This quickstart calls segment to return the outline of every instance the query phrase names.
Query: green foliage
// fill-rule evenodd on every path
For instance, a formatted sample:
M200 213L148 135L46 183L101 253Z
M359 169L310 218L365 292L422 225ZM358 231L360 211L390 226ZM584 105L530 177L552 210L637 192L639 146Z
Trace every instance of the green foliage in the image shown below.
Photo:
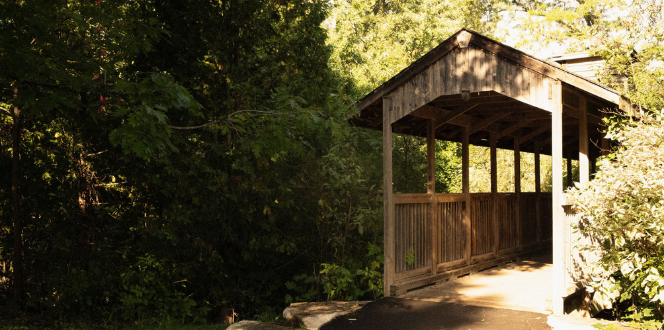
M498 13L505 8L507 1L495 0L474 1L466 0L440 1L431 0L403 1L389 1L335 0L325 24L330 34L329 44L334 46L330 66L357 87L352 96L356 98L363 96L420 57L458 30L465 26L485 34L492 35L499 17Z
M343 300L376 299L383 294L382 267L384 262L381 247L369 243L366 255L359 261L349 259L345 260L345 265L323 263L319 272L313 275L303 274L294 276L292 281L287 282L286 286L295 296L288 294L285 299L287 303L295 301L310 301L316 299L319 289L326 300Z
M606 120L609 130L607 136L620 143L610 156L602 159L599 171L594 180L569 192L575 201L574 206L584 216L577 229L598 244L586 248L596 251L602 259L596 267L593 288L599 293L612 298L624 308L621 315L644 328L660 327L664 316L664 206L664 168L662 161L664 154L664 116L660 113L653 116L644 116L638 120L613 118Z
M131 267L127 272L120 274L123 290L119 294L119 300L122 305L122 315L125 320L144 320L151 317L155 317L160 320L167 318L184 319L188 317L193 318L196 302L177 290L176 285L186 289L187 279L174 281L167 277L172 274L153 256L148 254L137 258L136 265ZM204 318L207 308L197 309L198 316Z

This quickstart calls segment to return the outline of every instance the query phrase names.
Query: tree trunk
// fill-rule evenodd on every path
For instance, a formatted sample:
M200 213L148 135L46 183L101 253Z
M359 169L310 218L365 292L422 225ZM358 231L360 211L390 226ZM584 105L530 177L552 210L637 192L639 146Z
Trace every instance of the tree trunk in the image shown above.
M19 171L20 167L20 142L21 138L20 123L20 109L16 103L18 90L15 86L14 91L14 104L12 113L13 127L11 132L12 142L12 184L11 188L12 200L14 240L14 247L12 259L13 277L13 288L14 298L18 303L22 303L23 293L23 267L22 244L22 225L20 207L19 182L20 175Z

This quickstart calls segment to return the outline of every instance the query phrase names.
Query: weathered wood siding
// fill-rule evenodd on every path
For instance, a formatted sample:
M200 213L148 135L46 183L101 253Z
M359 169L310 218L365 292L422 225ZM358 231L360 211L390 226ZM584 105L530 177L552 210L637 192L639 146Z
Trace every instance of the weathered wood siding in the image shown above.
M466 48L455 48L418 74L402 85L398 87L388 95L394 102L390 117L392 123L440 96L460 94L464 90L471 92L494 91L551 112L552 103L549 98L548 85L555 80L544 75L503 59L487 51L471 46Z

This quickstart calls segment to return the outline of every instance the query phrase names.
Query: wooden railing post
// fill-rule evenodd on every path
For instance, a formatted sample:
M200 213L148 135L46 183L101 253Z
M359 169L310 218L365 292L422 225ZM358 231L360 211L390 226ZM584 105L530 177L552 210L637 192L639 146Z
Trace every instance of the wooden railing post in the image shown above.
M537 241L538 243L542 241L542 227L541 204L541 178L540 157L541 141L535 141L534 150L534 163L535 179L536 203L536 212L537 234Z
M471 250L472 229L471 226L471 198L469 186L469 128L464 126L462 133L462 191L466 198L464 217L464 223L466 230L466 250L467 264L470 264L472 255Z
M428 215L428 228L430 235L430 239L431 271L432 275L436 274L438 261L437 253L438 241L438 232L437 205L435 186L435 122L429 119L427 129L427 192L431 198Z
M499 253L500 239L500 227L499 220L500 222L499 211L499 202L497 188L497 147L496 149L497 142L496 133L492 132L490 134L490 151L491 173L491 190L493 202L493 215L494 245L495 245L494 249L497 257Z
M552 115L552 182L552 209L553 243L553 281L552 304L553 314L558 315L562 315L564 306L565 284L565 231L564 225L565 221L565 216L563 206L563 181L562 174L563 142L563 115L562 92L562 85L560 81L554 81L551 86L552 92L552 97L550 98Z
M522 226L523 222L521 218L521 172L520 143L519 138L517 135L514 139L514 186L516 201L516 208L515 210L517 226L517 245L521 250L523 243Z
M587 101L585 96L580 96L579 103L579 182L582 183L588 182L590 174L589 173L589 143L587 119Z
M394 283L395 271L395 224L393 195L392 156L393 147L392 134L392 127L390 118L392 107L392 99L388 97L383 97L383 146L384 194L383 198L384 208L384 296L392 296L391 288Z

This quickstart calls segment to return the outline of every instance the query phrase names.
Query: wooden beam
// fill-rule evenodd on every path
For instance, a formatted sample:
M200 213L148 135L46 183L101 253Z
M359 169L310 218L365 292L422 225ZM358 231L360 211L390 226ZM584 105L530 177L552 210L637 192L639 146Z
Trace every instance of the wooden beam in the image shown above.
M580 96L579 101L579 180L581 183L585 183L589 181L590 174L589 173L589 148L588 126L587 105L587 101L585 96Z
M426 247L430 250L431 262L431 273L436 274L438 262L437 253L437 244L438 240L437 229L437 223L436 214L437 204L435 182L435 124L433 120L429 120L427 127L427 194L429 194L431 198L428 213L428 229L431 239L429 246Z
M562 114L563 110L562 99L562 85L560 81L556 81L552 87L552 96L550 102L552 102L552 176L552 200L553 260L553 272L552 307L554 315L562 315L563 313L565 290L565 226L565 215L563 207L563 186L562 169L563 147L563 135Z
M466 112L478 106L480 104L477 102L473 102L475 103L470 103L464 106L462 106L448 114L442 117L440 117L436 120L434 126L435 124L434 129L436 129L458 118L464 114Z
M515 213L517 225L517 238L518 246L521 248L523 245L522 224L523 222L521 218L520 208L521 194L521 165L520 148L519 137L515 137L514 140L513 153L514 151L514 189L516 196L516 205Z
M394 211L392 173L392 151L393 147L392 134L392 126L389 120L390 116L389 114L392 109L392 100L389 98L383 98L383 180L383 190L384 194L383 198L384 208L384 296L391 296L390 288L394 282L395 274L395 222Z
M509 115L511 113L509 112L505 112L503 113L499 113L484 119L477 123L471 126L469 130L469 134L471 134L486 127L499 120Z
M446 117L449 116L453 118L447 120L447 122L458 126L471 126L477 118L463 114L463 113L457 115L455 112L448 110L432 106L427 104L412 112L409 114L416 117L434 120L438 120L442 117ZM395 121L399 119L393 119Z
M535 183L535 190L537 197L536 211L537 235L537 241L540 242L542 241L542 216L540 207L541 201L541 177L540 154L541 146L539 142L535 140L534 151L534 161Z
M542 126L531 132L521 137L520 138L519 140L522 144L541 134L550 130L551 129L550 125L546 125L548 126Z
M497 139L500 139L512 133L530 123L534 121L533 119L527 119L525 120L519 121L519 122L510 126L498 133ZM519 141L518 137L515 141Z

